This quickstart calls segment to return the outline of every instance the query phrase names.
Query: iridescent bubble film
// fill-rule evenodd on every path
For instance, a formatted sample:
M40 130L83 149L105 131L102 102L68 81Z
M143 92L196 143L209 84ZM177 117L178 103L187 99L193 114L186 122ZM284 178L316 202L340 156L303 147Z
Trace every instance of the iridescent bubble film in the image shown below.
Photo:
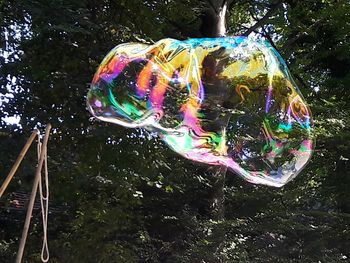
M171 39L164 39L152 45L129 43L116 46L103 60L93 79L87 100L89 110L98 119L128 127L141 127L156 132L172 150L191 160L212 165L223 165L250 182L280 187L295 177L303 168L311 157L313 146L313 132L310 111L280 55L267 42L243 37L190 39L183 41Z

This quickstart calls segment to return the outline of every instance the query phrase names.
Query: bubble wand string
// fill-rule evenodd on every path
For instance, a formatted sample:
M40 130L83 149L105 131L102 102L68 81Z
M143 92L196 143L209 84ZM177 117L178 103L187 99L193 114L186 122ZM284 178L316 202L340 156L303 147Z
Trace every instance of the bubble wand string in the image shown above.
M34 203L39 183L40 182L41 172L47 152L47 145L50 132L51 128L51 124L48 124L45 131L45 135L41 149L40 154L38 165L36 170L35 177L33 185L29 203L28 205L26 217L21 239L20 244L16 258L16 263L20 263L22 260L24 250L28 233L29 228L32 215L32 212L34 207Z

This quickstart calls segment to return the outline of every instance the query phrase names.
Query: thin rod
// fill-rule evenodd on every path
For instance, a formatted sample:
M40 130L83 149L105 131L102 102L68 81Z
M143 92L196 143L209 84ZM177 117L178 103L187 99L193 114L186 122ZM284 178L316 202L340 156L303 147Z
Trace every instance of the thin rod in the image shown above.
M44 162L45 155L47 154L47 145L50 132L51 128L51 124L48 124L45 131L45 135L42 146L39 159L38 166L36 170L34 181L30 198L27 211L26 217L24 225L21 239L15 263L21 263L28 233L29 228L35 199L38 187L38 184L40 180L42 167Z
M30 137L28 139L25 145L19 155L16 161L5 180L0 189L0 199L8 186L13 177L22 161L26 154L28 150L35 138L39 133L39 132L36 128L32 133Z

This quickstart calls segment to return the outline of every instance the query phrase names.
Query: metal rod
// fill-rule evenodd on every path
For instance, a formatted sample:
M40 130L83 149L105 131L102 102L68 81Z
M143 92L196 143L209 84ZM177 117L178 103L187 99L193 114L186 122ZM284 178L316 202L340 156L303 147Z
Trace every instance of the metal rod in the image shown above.
M41 176L41 172L45 157L47 153L47 145L50 132L51 128L51 124L48 124L45 131L45 135L41 149L39 161L38 166L36 170L34 181L30 198L27 211L25 222L19 247L15 263L21 263L28 233L29 228L36 195L38 187L38 184Z
M30 137L28 139L25 145L19 155L16 161L5 180L0 189L0 199L8 186L13 177L22 161L28 150L35 138L39 133L39 132L36 128L32 133Z

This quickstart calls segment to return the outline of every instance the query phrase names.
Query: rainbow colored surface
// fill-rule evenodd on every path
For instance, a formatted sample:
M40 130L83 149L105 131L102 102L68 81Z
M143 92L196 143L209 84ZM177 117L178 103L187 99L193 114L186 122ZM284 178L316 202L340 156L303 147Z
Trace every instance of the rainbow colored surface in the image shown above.
M170 39L163 39L152 45L129 43L117 46L104 58L93 79L87 100L89 110L98 119L128 127L142 127L156 132L172 150L191 160L212 165L224 165L249 182L280 187L295 177L303 168L311 157L313 146L313 131L310 111L289 73L285 63L278 53L267 42L243 37L190 39L185 41Z

